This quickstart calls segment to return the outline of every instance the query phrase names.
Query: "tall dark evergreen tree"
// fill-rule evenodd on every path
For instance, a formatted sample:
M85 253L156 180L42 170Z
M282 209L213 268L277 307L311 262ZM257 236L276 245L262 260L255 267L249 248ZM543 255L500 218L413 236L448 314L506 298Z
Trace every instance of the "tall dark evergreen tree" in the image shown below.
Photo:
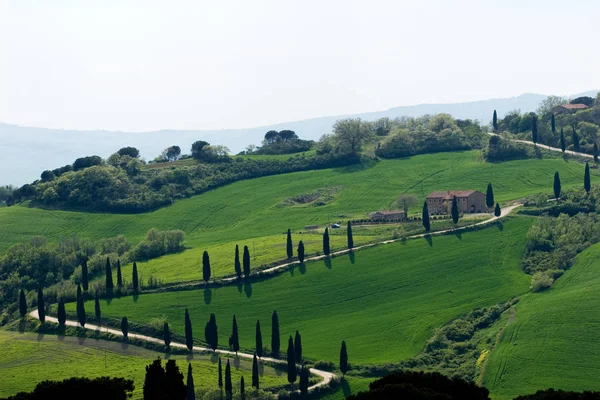
M134 292L135 293L139 292L138 291L139 286L138 275L137 265L135 261L133 262L132 277L132 284Z
M553 134L556 133L556 127L555 116L553 112L551 115L551 130Z
M241 400L245 400L245 385L244 378L243 375L240 379L240 398Z
M97 293L96 292L95 299L95 315L97 324L100 325L101 323L101 311L99 298Z
M82 283L83 289L84 291L88 291L89 287L88 272L87 260L84 259L82 262Z
M106 276L106 288L107 292L111 292L112 291L114 287L112 274L112 270L109 257L107 257L106 262L105 272Z
M166 399L167 394L166 391L166 378L164 369L162 366L162 362L160 358L158 358L149 365L145 367L146 371L143 387L143 399Z
M222 365L222 361L220 356L218 359L218 384L219 388L222 388L223 386L223 380Z
M230 340L230 345L234 352L235 350L236 356L239 349L240 347L239 344L238 328L237 324L236 317L234 314L233 319L232 334Z
M218 345L218 328L216 322L216 318L214 313L211 313L208 321L205 327L205 340L208 345L213 349L213 351L217 349Z
M81 287L78 283L76 291L76 300L79 300L82 296L82 292Z
M354 247L353 237L352 230L351 222L349 220L347 223L347 243L348 249L353 249Z
M20 314L23 319L27 313L27 308L28 310L27 304L26 297L24 292L23 289L20 289L19 298L19 308Z
M128 338L128 334L129 326L127 317L123 317L121 321L121 328L124 338L126 339Z
M591 185L590 174L589 164L586 162L585 170L584 175L584 188L588 194L591 189Z
M204 251L202 259L202 263L203 279L206 283L210 280L211 274L210 259L207 251Z
M244 276L247 277L250 275L250 256L248 246L244 246L243 253L243 268Z
M560 142L561 150L564 154L566 150L566 143L563 128L561 128L560 135Z
M252 386L256 388L257 391L259 388L259 379L258 362L256 354L254 354L252 368Z
M287 369L288 381L291 385L296 381L297 377L296 363L295 358L295 351L292 336L290 336L288 341L287 358Z
M186 346L190 352L193 348L193 342L192 325L187 307L185 310L185 332Z
M496 202L495 211L494 209L494 214L496 217L500 217L501 215L501 209L498 202L497 204Z
M309 369L304 365L302 365L300 373L299 382L299 388L301 395L305 397L308 395L309 379L309 374L310 376Z
M66 312L64 302L62 298L61 298L58 303L58 309L57 314L59 326L63 327L65 326L66 318Z
M497 114L496 110L494 110L493 115L492 123L493 127L493 132L496 133L498 132L498 127Z
M256 353L258 357L262 357L263 351L263 346L262 335L260 326L260 322L258 319L256 325L255 341Z
M572 129L572 140L574 148L575 151L578 152L580 151L580 144L579 137L575 129L575 127L573 124Z
M171 340L172 340L170 331L169 327L168 322L165 322L163 326L163 338L165 345L167 348L170 347Z
M429 232L430 230L430 217L429 215L427 202L425 201L423 206L422 217L422 224L426 232Z
M598 163L599 151L598 144L595 142L594 141L593 152L594 162L597 163Z
M298 330L296 330L295 334L294 343L295 359L297 363L303 362L302 361L302 348L301 335L300 335Z
M237 277L240 278L241 278L242 274L242 270L240 260L239 251L239 247L236 243L234 259L234 269Z
M280 350L280 336L278 316L276 310L272 313L272 328L271 345L272 353L273 357L278 357Z
M532 119L532 127L531 125L532 133L532 141L536 146L538 139L538 133L537 120L537 116L534 115Z
M330 253L330 247L329 232L327 227L323 235L323 254L328 256Z
M305 257L305 250L304 246L303 241L299 241L297 252L298 256L298 260L301 265L304 261Z
M554 189L554 195L557 200L560 196L561 192L561 184L559 175L558 171L556 171L554 177L554 183L553 187Z
M231 369L229 360L228 358L225 370L225 386L226 398L228 399L232 399L232 393L233 389L231 375Z
M451 208L451 214L454 224L457 224L459 219L459 213L457 201L456 196L453 196Z
M195 390L191 363L188 363L188 370L186 386L186 400L195 400Z
M288 229L287 234L286 246L287 254L287 258L290 259L293 257L293 245L292 240L291 231L292 230Z
M187 392L186 387L183 381L184 376L180 371L174 359L172 359L166 362L165 369L165 379L166 399L185 399Z
M84 300L83 296L80 296L77 301L76 308L78 321L81 326L84 327L86 323L87 319L85 308Z
M348 363L348 357L346 345L345 341L342 341L342 343L340 353L340 363L339 368L340 366L340 371L345 375L349 368Z
M117 286L118 288L122 288L123 284L123 282L121 270L121 266L120 259L117 259L117 267L116 265L117 271Z
M494 199L494 195L492 185L491 183L488 183L486 194L486 204L488 208L490 208L494 207L495 202Z
M37 292L37 303L39 320L43 323L45 322L45 306L43 292L41 288L39 288Z

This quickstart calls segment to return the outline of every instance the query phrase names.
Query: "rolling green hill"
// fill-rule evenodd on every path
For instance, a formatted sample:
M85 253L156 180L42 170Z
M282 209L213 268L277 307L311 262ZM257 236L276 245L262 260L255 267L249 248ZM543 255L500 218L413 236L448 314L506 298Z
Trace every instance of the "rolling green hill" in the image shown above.
M214 289L141 295L137 298L125 297L102 302L102 315L121 319L122 315L137 323L148 323L153 317L166 316L174 331L183 335L184 308L189 308L196 338L203 339L203 328L211 312L216 313L221 344L225 344L230 333L232 314L236 314L240 332L241 345L246 348L254 347L254 328L257 318L261 321L265 345L269 343L271 312L276 309L280 317L282 339L298 330L302 333L304 352L308 358L337 361L340 342L344 338L348 343L351 362L364 363L390 362L408 358L419 352L435 328L477 307L495 304L527 292L530 278L519 269L519 259L524 248L526 234L532 222L531 218L517 217L507 221L501 226L496 225L479 231L432 238L431 243L424 239L378 246L334 259L329 264L323 261L308 263L305 269L298 267L285 274L260 282ZM93 311L93 302L88 302L85 309ZM68 304L68 309L73 312L75 304Z
M578 256L576 264L560 278L552 288L544 292L526 294L516 306L516 314L506 327L496 348L492 353L486 367L483 383L490 391L495 399L511 399L518 395L530 393L550 387L567 390L600 390L598 375L600 367L600 318L598 312L600 308L600 243L591 247Z

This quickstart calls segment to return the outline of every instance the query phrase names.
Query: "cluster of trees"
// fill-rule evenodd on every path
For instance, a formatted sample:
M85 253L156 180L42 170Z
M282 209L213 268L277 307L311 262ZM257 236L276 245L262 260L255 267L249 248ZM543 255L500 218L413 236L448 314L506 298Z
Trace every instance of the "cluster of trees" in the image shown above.
M301 140L293 130L283 130L279 131L271 130L265 133L261 148L254 145L250 145L239 155L250 154L289 154L307 151L313 148L315 144L315 142L311 140Z
M44 381L37 384L33 391L29 393L21 392L13 396L8 397L9 400L43 400L50 399L73 400L84 398L92 400L103 400L107 399L124 400L131 398L134 387L134 381L121 378L100 377L92 379L83 377L75 377L66 379L62 381Z
M489 138L487 147L483 149L483 156L487 161L496 162L520 159L525 159L533 157L535 155L535 151L528 145L511 141L509 138L498 135L489 137Z

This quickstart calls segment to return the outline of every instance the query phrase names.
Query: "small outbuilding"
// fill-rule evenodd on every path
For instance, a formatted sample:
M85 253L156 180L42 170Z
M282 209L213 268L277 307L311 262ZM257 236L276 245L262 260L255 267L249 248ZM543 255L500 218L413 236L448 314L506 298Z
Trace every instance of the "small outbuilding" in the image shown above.
M588 106L584 104L563 104L552 108L552 112L556 115L570 112L574 112L586 109L588 108Z
M389 211L379 211L373 212L369 214L371 221L385 221L400 220L404 220L405 216L404 211L400 210L393 210Z

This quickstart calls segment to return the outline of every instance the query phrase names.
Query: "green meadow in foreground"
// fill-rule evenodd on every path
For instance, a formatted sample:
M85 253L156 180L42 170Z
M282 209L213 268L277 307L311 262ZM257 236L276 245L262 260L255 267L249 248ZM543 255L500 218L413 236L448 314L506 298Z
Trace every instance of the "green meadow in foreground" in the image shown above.
M30 391L42 380L60 380L76 376L95 377L105 376L122 377L134 380L135 389L133 395L133 399L141 399L145 373L145 367L158 357L165 359L165 354L130 345L125 347L121 343L87 338L82 344L79 337L59 337L52 335L41 335L0 330L0 369L2 373L0 388L0 397L7 397L21 391ZM192 365L196 391L212 390L217 387L217 358L212 359L207 355L194 354ZM287 385L287 376L284 371L277 371L265 365L260 379L261 387ZM244 376L248 389L251 381L251 360L240 359L239 366L235 367L232 358L232 380L236 389L239 385L240 376ZM187 363L186 356L169 356L176 360L181 372L187 377ZM223 365L227 361L223 357Z
M203 339L204 327L211 313L215 312L219 329L219 344L225 345L230 334L233 313L237 316L242 348L254 348L255 321L260 318L265 346L270 344L271 313L277 309L281 326L282 343L298 329L302 335L304 354L311 359L323 359L338 362L340 341L347 340L350 361L356 363L376 363L397 361L416 355L437 327L477 307L493 305L528 291L530 277L519 269L519 260L524 248L527 232L533 220L527 217L515 217L500 225L495 225L479 231L431 238L431 242L421 239L384 245L325 261L313 262L264 281L204 290L158 293L102 301L102 315L119 319L124 316L137 323L147 324L155 317L166 316L173 330L183 335L184 309L189 308L196 338ZM93 302L87 302L85 308L93 314ZM75 304L67 304L68 310L75 311Z
M493 351L486 367L483 382L492 394L494 399L511 399L518 395L533 393L540 389L552 388L577 391L590 390L600 391L600 381L597 376L600 366L600 290L600 243L589 248L578 256L576 264L561 277L550 290L539 293L530 293L524 296L516 306L516 314L506 327L497 348Z
M281 234L289 228L296 231L307 225L322 224L332 221L365 217L365 213L391 207L398 195L405 192L417 195L421 203L431 191L453 189L474 189L484 192L488 183L493 182L496 201L508 201L540 192L551 193L554 172L559 170L563 188L582 185L584 166L576 161L564 161L559 158L522 160L497 163L481 163L479 150L421 155L402 159L384 160L366 165L272 176L237 182L190 198L177 201L173 205L156 211L138 215L51 211L23 206L0 208L0 250L5 250L11 245L38 235L43 235L54 241L66 236L76 235L95 239L123 234L133 243L140 242L150 228L167 229L181 229L187 233L187 246L207 248L218 243L228 243L258 237ZM337 188L325 205L284 205L286 199L328 188ZM412 212L421 210L419 205Z

